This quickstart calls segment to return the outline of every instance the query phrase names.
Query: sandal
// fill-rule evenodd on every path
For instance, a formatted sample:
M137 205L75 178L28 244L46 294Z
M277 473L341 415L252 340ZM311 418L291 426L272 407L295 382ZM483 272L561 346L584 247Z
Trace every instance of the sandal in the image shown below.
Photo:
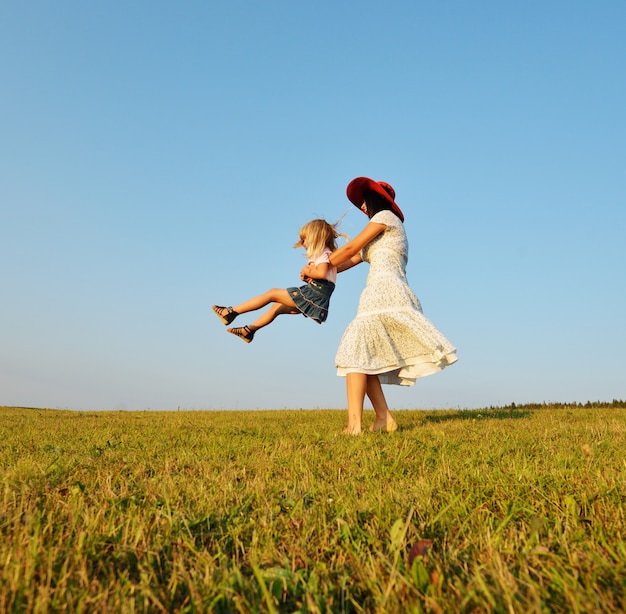
M247 325L242 327L235 327L227 329L227 332L231 333L237 336L247 343L250 343L253 339L255 331L251 329Z
M213 305L212 309L218 316L225 325L229 324L240 314L231 308L233 307L228 307Z

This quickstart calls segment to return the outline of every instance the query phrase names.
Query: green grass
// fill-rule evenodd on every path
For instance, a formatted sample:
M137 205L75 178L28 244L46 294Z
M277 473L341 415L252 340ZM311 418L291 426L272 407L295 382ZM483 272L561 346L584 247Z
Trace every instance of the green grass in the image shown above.
M535 409L514 407L467 411L395 411L401 429L395 434L340 435L346 419L344 411L84 412L0 408L0 612L424 612L593 612L626 610L626 408L619 402L610 407L581 406ZM418 543L421 554L410 561L409 550Z

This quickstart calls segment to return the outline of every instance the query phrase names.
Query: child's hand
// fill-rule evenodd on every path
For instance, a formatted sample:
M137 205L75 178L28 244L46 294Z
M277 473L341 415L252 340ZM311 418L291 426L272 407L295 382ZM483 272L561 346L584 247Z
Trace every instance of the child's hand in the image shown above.
M314 266L308 264L303 267L300 274L301 275L301 279L307 281L307 283L312 279L323 279L327 273L329 265L328 263L320 263Z

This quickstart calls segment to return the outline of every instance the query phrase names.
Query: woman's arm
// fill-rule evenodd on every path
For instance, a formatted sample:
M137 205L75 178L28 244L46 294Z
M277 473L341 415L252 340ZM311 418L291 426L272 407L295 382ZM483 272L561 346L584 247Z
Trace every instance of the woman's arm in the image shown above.
M348 260L337 266L337 273L342 272L347 270L359 264L363 261L361 255L359 253Z
M330 265L337 266L338 272L351 268L362 261L360 254L361 250L377 236L387 228L385 224L369 222L365 228L352 240L345 245L339 248L330 255Z

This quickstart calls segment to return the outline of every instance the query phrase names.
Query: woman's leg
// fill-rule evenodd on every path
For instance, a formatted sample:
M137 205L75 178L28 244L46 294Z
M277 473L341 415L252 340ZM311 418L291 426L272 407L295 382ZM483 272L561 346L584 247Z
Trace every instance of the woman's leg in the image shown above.
M364 399L367 389L367 374L353 372L346 375L346 383L348 410L348 425L344 432L348 434L360 434L362 431L362 419Z
M382 388L380 381L377 375L367 375L367 382L366 393L372 404L376 415L374 424L370 428L371 431L378 431L383 430L389 432L397 430L397 425L389 410Z
M282 288L272 288L266 292L246 301L239 305L233 307L233 310L240 314L259 309L271 303L280 303L280 304L291 308L296 309L295 303L294 303L286 289Z

